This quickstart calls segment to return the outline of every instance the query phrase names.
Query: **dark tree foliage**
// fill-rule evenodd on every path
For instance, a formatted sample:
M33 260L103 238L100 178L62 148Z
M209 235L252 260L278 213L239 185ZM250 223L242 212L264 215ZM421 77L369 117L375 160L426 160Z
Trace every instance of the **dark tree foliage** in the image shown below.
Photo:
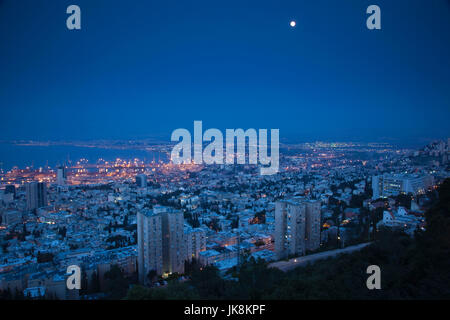
M408 210L411 209L411 204L412 196L411 194L405 195L407 194L399 194L399 195L395 197L396 204L397 206L401 206L407 208Z
M124 275L122 271L119 266L113 265L109 271L105 273L105 289L108 299L116 300L124 297L127 293L128 288L130 284L130 282Z

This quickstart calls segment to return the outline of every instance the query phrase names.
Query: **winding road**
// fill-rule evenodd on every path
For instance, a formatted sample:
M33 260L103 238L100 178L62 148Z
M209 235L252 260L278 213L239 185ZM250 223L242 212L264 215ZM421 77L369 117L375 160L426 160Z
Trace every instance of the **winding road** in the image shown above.
M347 247L342 249L337 249L318 253L299 257L291 259L287 261L279 261L269 264L268 267L277 268L284 272L294 269L300 266L305 266L306 264L331 257L334 257L342 253L349 253L360 250L365 247L372 243L370 242Z

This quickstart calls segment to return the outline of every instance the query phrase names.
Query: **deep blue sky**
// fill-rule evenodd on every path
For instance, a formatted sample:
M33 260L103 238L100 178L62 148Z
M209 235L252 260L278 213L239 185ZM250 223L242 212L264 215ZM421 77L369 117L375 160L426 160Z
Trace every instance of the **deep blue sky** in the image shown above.
M151 1L75 0L0 0L0 75L1 139L54 139L141 138L158 134L168 139L174 129L182 127L192 130L193 120L203 120L204 128L279 128L281 139L312 140L381 140L387 137L399 139L449 137L450 100L450 4L448 0L414 1L408 0L284 1L206 0ZM82 12L82 31L69 31L66 27L66 7L71 4L80 5ZM366 27L366 7L371 4L380 5L382 12L382 31L369 31ZM297 27L293 29L288 25L291 19L297 20Z

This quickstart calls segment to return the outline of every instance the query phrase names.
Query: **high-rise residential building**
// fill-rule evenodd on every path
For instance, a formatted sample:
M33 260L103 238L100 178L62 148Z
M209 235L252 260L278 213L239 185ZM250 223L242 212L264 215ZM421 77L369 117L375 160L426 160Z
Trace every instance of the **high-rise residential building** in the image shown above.
M136 176L136 184L139 188L143 188L147 187L147 176L144 174L140 174Z
M298 199L294 198L289 200L278 201L275 205L275 249L278 260L295 255L303 255L308 250L317 250L320 246L321 205L322 202L315 200Z
M163 272L166 274L178 273L180 274L184 273L185 262L186 258L184 236L184 215L181 211L175 210L167 210L162 213L163 246Z
M372 188L373 194L372 199L376 199L384 197L396 196L400 194L406 194L410 193L415 195L416 194L425 192L427 188L431 187L434 182L434 177L429 175L407 174L382 174L384 175L372 176Z
M66 168L63 166L61 166L57 168L56 178L57 184L62 186L66 184L67 179L67 175Z
M203 229L199 228L185 227L184 231L185 241L185 248L186 260L190 261L194 258L199 259L199 253L206 250L206 233Z
M305 226L306 208L305 204L297 201L290 200L276 201L275 208L275 251L278 259L282 259L292 255L301 255L305 253Z
M48 205L47 196L47 188L45 183L37 182L31 182L26 185L26 189L27 209L29 210L33 210L39 208L44 207Z
M184 217L182 212L171 208L157 206L152 209L137 213L138 243L138 261L139 279L141 283L145 283L149 272L153 270L159 275L175 273L184 273L184 263L186 259L184 237Z
M311 251L316 250L320 248L321 220L321 202L317 200L308 200L304 202L306 207L306 214L305 219L306 223L305 232L305 241L306 249Z
M138 212L137 217L138 252L138 265L139 281L142 283L146 282L148 273L153 269L160 276L163 272L162 243L162 219L161 215L156 213L152 210L147 210L142 212Z

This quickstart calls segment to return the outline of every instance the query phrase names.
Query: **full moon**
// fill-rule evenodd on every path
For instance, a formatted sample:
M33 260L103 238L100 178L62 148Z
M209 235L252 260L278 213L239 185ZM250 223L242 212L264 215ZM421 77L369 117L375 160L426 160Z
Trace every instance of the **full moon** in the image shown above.
M295 27L296 26L296 22L295 21L291 21L290 24L291 27Z

